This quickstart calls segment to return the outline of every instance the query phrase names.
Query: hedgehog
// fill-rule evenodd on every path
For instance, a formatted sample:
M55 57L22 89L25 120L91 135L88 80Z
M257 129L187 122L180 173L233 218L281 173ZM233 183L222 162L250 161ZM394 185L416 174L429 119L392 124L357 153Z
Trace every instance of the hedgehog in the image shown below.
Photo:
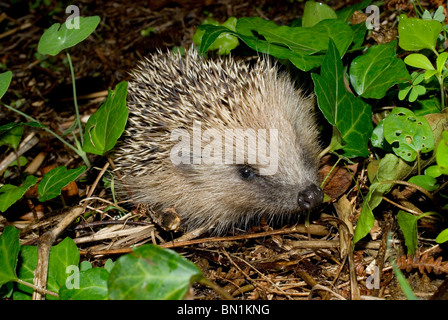
M128 87L127 103L129 111L128 122L120 144L115 151L114 160L124 183L136 203L150 206L156 210L174 209L180 219L181 229L186 232L201 229L216 235L240 228L245 230L255 222L277 223L286 218L295 217L316 207L322 202L324 196L317 177L320 147L316 122L313 96L305 94L291 79L287 73L280 71L278 65L265 57L257 57L250 61L228 57L204 58L193 48L189 48L182 54L168 50L164 52L160 50L143 59L132 72Z

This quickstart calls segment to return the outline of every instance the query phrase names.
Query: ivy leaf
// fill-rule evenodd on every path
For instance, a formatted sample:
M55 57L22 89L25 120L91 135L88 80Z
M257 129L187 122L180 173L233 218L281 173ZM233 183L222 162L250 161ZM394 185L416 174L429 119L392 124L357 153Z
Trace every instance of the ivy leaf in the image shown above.
M0 212L4 212L13 204L17 201L22 198L26 191L32 186L36 184L37 178L33 176L27 176L21 187L16 186L7 184L3 185L0 189Z
M367 144L373 130L371 118L372 114L371 106L349 93L345 87L343 77L343 68L341 58L334 42L330 39L329 49L321 67L321 75L312 73L312 78L314 82L318 105L327 120L339 130L342 139L345 144L342 148L346 157L367 156L368 154Z
M88 37L97 27L100 21L100 16L92 16L90 17L77 17L72 19L79 19L79 28L73 28L67 27L72 25L74 21L68 20L62 24L56 23L46 30L39 41L38 46L38 52L42 54L56 55L63 50L74 46Z
M328 49L328 41L330 37L333 40L342 56L343 56L353 39L353 30L345 23L339 19L324 20L310 28L298 27L280 26L273 22L259 18L240 18L237 23L236 29L238 33L254 36L253 31L261 35L271 44L281 44L286 46L295 53L305 53L309 55Z
M330 19L321 21L312 27L308 28L299 27L279 26L274 22L256 17L251 18L239 18L236 25L236 32L222 26L203 25L199 26L199 29L205 30L201 43L200 52L205 52L223 32L235 36L244 42L251 48L259 52L269 54L279 59L287 59L298 68L304 71L320 66L324 58L322 51L328 50L328 39L332 38L338 49L343 55L352 42L354 33L351 27L339 19Z
M385 44L371 46L366 54L361 55L353 59L350 68L350 81L357 94L365 98L369 98L380 99L384 97L388 89L395 84L411 78L402 60L396 57L395 46L396 48L396 41L392 41Z
M79 287L69 288L64 284L59 292L59 298L62 300L106 300L108 296L107 279L108 281L109 274L107 270L103 268L93 268L86 270L79 272Z
M38 186L39 201L44 202L57 196L61 194L61 190L66 186L72 181L76 180L85 170L87 166L82 166L78 168L68 170L64 165L59 167L55 168L45 174L43 178L40 182Z
M9 86L12 79L12 73L11 71L7 71L3 73L0 73L0 100L6 92Z
M203 276L197 266L174 251L168 249L164 249L154 245L144 245L134 249L133 253L122 256L115 263L108 280L109 296L110 299L125 299L178 300L184 298L192 282Z
M48 271L47 289L52 291L58 293L61 287L65 284L66 280L69 275L66 271L68 266L77 266L79 263L80 256L76 245L72 239L67 237L56 246L51 247L50 252ZM38 258L37 246L23 246L20 252L20 258L21 264L19 270L19 278L24 281L31 283L33 283L34 276L34 272L37 266ZM31 295L34 289L18 283L19 294L22 299L31 299ZM46 299L56 300L57 298L51 295L46 295ZM17 295L15 291L13 295Z
M21 247L19 239L19 230L12 226L6 226L3 232L0 236L0 286L10 281L17 279L16 269L18 258L19 252Z
M398 28L399 38L399 46L406 51L417 51L423 49L429 49L434 51L438 37L442 29L442 24L435 20L424 20L416 18L407 18L406 15L400 15Z
M115 91L109 90L108 96L105 103L88 119L84 134L84 140L83 151L99 155L102 155L114 147L118 139L124 131L128 115L128 109L126 105L127 90L128 84L125 80L116 85Z

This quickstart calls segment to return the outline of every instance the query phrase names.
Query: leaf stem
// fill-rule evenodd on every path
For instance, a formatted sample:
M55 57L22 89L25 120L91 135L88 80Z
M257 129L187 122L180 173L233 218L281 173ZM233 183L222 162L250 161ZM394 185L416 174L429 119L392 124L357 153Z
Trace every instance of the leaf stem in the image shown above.
M414 188L418 190L427 196L430 200L434 201L434 196L429 192L425 189L417 185L406 181L398 180L387 180L385 181L381 181L378 183L385 184L396 184L405 185Z
M72 62L68 49L66 49L66 54L70 69L72 81L73 93L74 104L76 113L76 121L78 125L81 143L82 146L84 144L83 139L83 131L81 122L80 118L79 109L77 101L75 78L74 70Z
M439 82L440 86L441 96L441 109L442 111L445 107L445 99L444 84L444 80L442 75L438 75L437 78Z
M63 143L81 157L88 167L90 168L91 166L90 162L86 154L82 149L78 149L73 146L62 138L56 133L32 117L28 115L13 107L3 103L4 106L9 109L15 112L24 117L28 120L34 122L35 122L42 126L41 128L52 135Z

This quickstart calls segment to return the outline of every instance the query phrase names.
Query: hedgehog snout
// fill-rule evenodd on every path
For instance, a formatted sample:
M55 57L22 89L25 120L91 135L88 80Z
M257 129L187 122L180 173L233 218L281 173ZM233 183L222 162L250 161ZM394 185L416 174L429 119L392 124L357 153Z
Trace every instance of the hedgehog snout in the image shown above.
M314 184L311 184L298 194L298 204L302 209L306 210L310 210L320 204L323 200L323 192L320 187Z

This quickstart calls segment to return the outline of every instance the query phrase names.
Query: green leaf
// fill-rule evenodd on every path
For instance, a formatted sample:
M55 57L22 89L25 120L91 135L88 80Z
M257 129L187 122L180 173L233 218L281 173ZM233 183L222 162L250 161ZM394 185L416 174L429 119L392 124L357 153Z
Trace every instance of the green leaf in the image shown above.
M417 94L419 96L424 95L426 92L426 88L423 86L421 85L417 85L413 87L413 89Z
M417 185L427 190L428 191L434 191L438 189L439 185L437 184L437 180L433 177L429 175L417 175L412 177L407 181L409 182Z
M413 106L413 111L415 115L420 116L437 113L440 113L440 103L438 99L439 98L433 97L431 99L419 100L416 105Z
M68 170L64 165L59 167L55 168L45 174L43 178L40 182L38 186L39 201L44 202L53 198L61 194L61 190L66 186L72 181L76 180L85 170L87 166L82 166L78 168Z
M116 85L115 91L110 90L106 102L88 119L84 134L84 140L83 151L99 155L102 155L113 148L124 130L126 125L128 114L128 109L126 105L127 90L128 84L125 80Z
M422 18L424 20L432 20L432 17L429 11L427 10L426 9L423 13Z
M438 56L436 60L437 71L440 75L441 74L445 65L446 61L448 57L448 52L443 52Z
M437 73L437 70L426 70L424 74L425 81L426 80L430 78Z
M443 243L447 241L448 241L448 228L446 229L445 229L436 237L435 241L438 243Z
M425 175L432 176L430 177L436 178L442 175L442 173L440 169L437 165L432 165L434 166L427 167L425 170Z
M272 44L279 44L288 47L292 52L310 55L327 49L329 37L333 40L342 57L353 40L353 30L345 23L337 19L320 21L319 23L310 28L298 27L279 26L273 22L256 17L254 18L243 18L239 19L237 24L236 29L239 34L248 35L255 37L253 31L255 31L266 39L266 41Z
M201 272L195 265L172 250L164 249L154 245L144 245L134 249L133 253L122 256L116 262L110 274L108 282L109 294L109 299L139 299L163 300L183 299L188 291L191 283L202 276Z
M368 194L364 198L361 211L354 234L354 243L355 243L366 236L372 228L374 221L373 211L382 201L382 196L386 193L390 191L394 184L390 183L380 183L384 181L400 179L406 169L407 164L392 153L388 153L379 161L370 163L368 167L369 179L371 183ZM376 171L372 170L372 165L376 165Z
M404 60L405 63L416 68L419 68L427 70L435 70L432 64L426 56L422 54L416 53L407 56Z
M12 79L12 73L11 71L7 71L3 73L0 73L0 100L6 92L9 86Z
M445 19L444 11L444 7L443 6L439 6L435 13L434 12L433 19L439 21L440 23L444 23Z
M42 54L56 55L63 50L74 46L88 37L97 27L100 21L100 16L92 16L90 17L77 17L73 19L79 19L79 28L68 28L77 20L67 20L62 26L58 23L53 24L50 28L45 31L38 44L38 52Z
M353 41L352 46L351 44L350 48L351 51L361 49L363 48L365 37L367 30L365 23L358 23L360 24L352 25L351 27L354 32Z
M417 248L418 237L417 230L417 221L422 218L429 215L433 214L433 212L427 212L422 214L418 216L415 216L404 211L400 210L397 216L398 223L405 239L405 244L407 248L409 255L413 256Z
M108 271L102 268L93 268L79 272L79 282L77 288L76 286L68 288L66 284L60 289L59 294L59 299L64 300L106 300L108 297L108 291L107 282L109 275Z
M235 32L226 28L221 26L203 25L199 26L199 29L205 30L201 43L200 52L204 53L222 33L226 33L236 36L244 42L251 48L261 53L269 54L279 59L287 59L298 68L304 71L307 71L319 66L322 62L324 57L321 52L327 50L328 46L328 39L332 37L341 53L345 53L353 38L353 30L345 23L337 19L329 20L323 20L311 28L279 26L273 22L256 17L252 18L244 18L238 19Z
M19 230L12 226L6 226L3 232L0 236L0 286L10 281L16 280L17 278L16 270L19 252L21 247L19 239Z
M418 216L415 216L404 211L400 210L397 215L398 223L405 239L405 244L408 250L408 254L413 256L417 247L417 224Z
M207 44L209 50L218 50L219 55L229 54L231 50L237 47L239 44L238 38L233 35L224 32L219 34L215 40L209 44ZM234 17L229 17L222 25L217 21L209 18L205 19L202 25L208 25L221 26L235 32L236 28L237 19ZM193 41L197 46L201 46L203 36L206 31L203 29L199 28L196 32L193 37Z
M312 73L312 78L314 82L318 105L320 109L329 123L337 127L345 144L343 147L344 156L349 157L353 157L360 156L364 157L368 155L367 145L373 129L371 117L372 117L371 106L349 93L345 87L343 77L343 68L341 58L337 49L331 39L327 54L321 67L321 75Z
M14 149L17 149L20 143L22 137L23 131L23 126L19 125L14 125L10 130L4 131L0 129L0 146L5 145L7 145Z
M52 247L50 251L48 278L49 278L47 287L53 291L58 292L60 288L64 285L69 274L67 272L67 267L74 266L78 266L80 258L79 252L77 246L71 238L67 237L57 245Z
M47 289L54 292L58 293L60 288L65 284L69 273L66 273L67 267L72 266L77 266L79 263L79 252L73 240L67 237L56 246L51 247L50 252L47 282ZM23 246L20 252L20 258L21 264L19 267L19 277L20 279L29 283L33 283L34 276L34 272L37 266L38 259L37 246ZM23 298L29 298L33 291L30 287L18 284L18 288L21 292L27 294L21 297ZM46 299L56 300L57 298L50 295L46 295Z
M29 283L33 283L34 275L34 271L36 268L38 259L37 248L36 246L22 246L19 256L19 260L18 277L22 280ZM25 299L30 300L33 289L29 287L19 283L18 282L17 287L18 291L14 291L14 299L18 299L17 295L20 295L20 300Z
M448 175L448 131L443 131L442 134L442 140L439 142L436 153L436 161L439 168L442 174Z
M440 22L433 20L424 20L416 18L408 18L404 15L400 15L398 28L399 38L399 46L406 51L417 51L423 49L430 49L434 51L438 37L442 29L442 25Z
M374 225L374 218L373 213L374 205L373 208L371 203L372 199L372 195L379 184L375 183L370 186L368 194L364 198L360 215L357 222L356 227L353 238L353 243L356 244L360 240L366 236Z
M384 136L392 147L395 154L407 161L414 161L420 152L425 153L434 149L434 139L432 130L428 122L424 117L415 115L411 110L405 108L397 107L384 119ZM397 145L393 143L398 143L398 147Z
M392 148L390 144L385 140L383 131L384 119L382 119L377 125L374 129L372 133L371 140L372 146L377 147L375 148L380 148L386 151L392 151Z
M386 44L371 46L366 54L361 55L352 60L350 67L350 81L357 94L365 98L369 98L380 99L384 97L388 89L395 84L411 78L402 60L396 57L395 47L397 41L392 41Z
M7 184L3 185L0 189L0 212L4 212L13 204L17 201L22 198L26 191L32 186L36 184L37 178L33 176L28 176L20 187Z
M337 15L335 11L330 7L326 4L313 1L308 1L305 3L304 12L302 18L302 27L312 27L321 21L327 19L336 19Z
M399 101L400 100L404 100L412 88L412 86L409 86L405 88L400 90L398 94Z

